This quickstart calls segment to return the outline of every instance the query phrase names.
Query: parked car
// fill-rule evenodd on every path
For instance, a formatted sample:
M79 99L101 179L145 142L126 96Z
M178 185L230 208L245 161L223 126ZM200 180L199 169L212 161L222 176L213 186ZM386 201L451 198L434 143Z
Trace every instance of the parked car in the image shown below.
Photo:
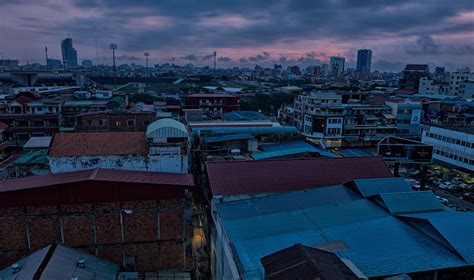
M465 183L464 182L464 180L462 178L458 177L455 177L451 179L451 182L455 184Z
M439 184L439 188L444 189L451 189L452 187L450 186L454 185L450 182L443 182Z
M442 181L438 178L430 178L430 183L436 186L438 186L441 182Z
M442 203L446 205L449 203L449 200L445 198L438 196L435 197Z

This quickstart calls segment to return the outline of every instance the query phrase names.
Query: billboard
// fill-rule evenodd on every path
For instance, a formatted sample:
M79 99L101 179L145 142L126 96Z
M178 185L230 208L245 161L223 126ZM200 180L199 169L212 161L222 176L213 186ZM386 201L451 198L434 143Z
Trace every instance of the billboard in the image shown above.
M411 117L411 124L420 124L421 118L421 110L412 110Z
M410 163L431 163L432 161L433 147L417 141L395 137L385 137L378 145L378 155L382 156L387 161L392 161Z

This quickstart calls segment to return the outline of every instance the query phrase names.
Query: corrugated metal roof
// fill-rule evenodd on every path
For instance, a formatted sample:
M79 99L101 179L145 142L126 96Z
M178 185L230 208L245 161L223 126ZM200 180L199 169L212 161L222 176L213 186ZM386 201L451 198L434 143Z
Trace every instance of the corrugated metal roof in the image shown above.
M307 246L301 244L300 243L267 256L261 259L262 264L265 268L265 272L269 280L285 280L289 279L312 280L316 279L325 280L338 279L342 280L359 279L345 263L334 253Z
M252 153L251 157L256 160L266 159L286 156L307 153L317 153L321 156L328 157L337 157L337 155L326 150L316 147L305 142L299 141L294 142L284 143L278 144L261 146L262 152L256 153Z
M118 265L111 263L88 254L62 245L49 245L41 249L22 259L17 262L21 268L18 273L12 274L10 266L0 272L0 279L4 280L27 279L33 279L35 275L40 277L40 279L56 280L71 279L75 277L82 279L112 280L116 278L119 272ZM77 266L79 260L85 260L85 267L81 268ZM43 271L39 270L41 264L45 265Z
M224 113L223 115L224 119L228 121L247 120L268 120L268 118L264 115L260 113L253 111L234 111L232 112Z
M441 211L445 208L443 206L431 191L420 191L416 192L390 193L384 193L380 194L381 199L389 211L393 214L415 213L420 212L426 212Z
M356 195L349 190L345 198L338 199L342 185L312 190L237 201L217 205L218 215L224 226L225 233L235 249L240 267L245 279L263 279L263 268L259 261L260 258L297 243L311 246L337 242L343 245L335 249L340 257L350 260L368 277L375 277L455 267L466 266L466 261L424 233L402 220L395 217L373 201ZM458 234L457 240L465 240L464 247L457 246L463 250L463 258L469 259L469 250L474 250L474 244L469 243L471 226L459 225L460 231L452 230L451 234L446 233L447 237L453 239L454 232ZM457 212L442 211L422 214L450 213L456 216ZM388 185L393 185L393 181L388 179ZM309 203L314 198L314 203ZM332 187L335 191L329 191Z
M159 131L161 130L165 130L169 132L169 135L163 135L160 137L187 137L188 133L188 131L183 123L177 121L173 119L165 118L164 119L160 119L153 122L149 125L148 126L146 132L147 137L151 137L151 135L155 133L162 134L164 134ZM176 129L174 130L178 131L173 133L171 129ZM178 135L173 135L173 134L177 134Z
M296 159L281 159L250 161L226 161L206 162L207 169L211 190L213 195L236 195L256 193L271 193L291 191L341 184L354 179L373 178L386 178L394 176L381 157L359 157L355 158L318 158Z
M254 139L254 137L250 134L243 133L241 134L233 134L218 136L202 137L202 140L207 143L211 143L227 141L239 140L243 140Z
M264 134L295 134L299 131L294 127L285 126L277 127L262 127L257 126L253 127L206 127L204 128L196 127L192 129L192 133L195 135L199 133L199 131L208 131L212 134L216 134L220 135L225 134L235 134L248 133L253 135Z
M193 186L194 182L192 175L188 174L170 173L139 171L104 169L96 169L94 170L86 170L53 174L38 176L32 176L1 181L0 182L0 192L5 192L52 186L84 181L102 181L121 182L138 183L162 185L170 185Z
M352 224L347 224L324 229L324 232L330 240L343 240L347 246L347 250L338 252L341 257L351 260L366 276L371 277L383 276L424 271L461 266L466 266L465 262L446 248L418 230L392 216L386 216L386 217L363 221Z
M474 235L474 213L469 212L441 211L443 212L420 213L416 214L400 215L404 217L427 220L440 235L452 246L455 251L461 255L466 262L470 264L474 264L474 247L472 239Z
M313 207L316 205L320 206L333 203L338 203L360 199L360 196L349 189L341 185L338 186L324 187L300 191L291 192L284 195L275 195L261 198L257 200L246 200L239 202L233 202L225 203L225 207L221 209L219 205L219 214L223 219L228 220L239 219L252 216L258 213L261 215L295 210Z
M48 148L51 142L52 138L51 136L47 136L43 137L31 137L26 143L23 147L25 149L44 148Z
M15 164L20 165L24 165L33 164L31 165L40 164L47 164L48 162L47 154L47 150L38 150L36 151L35 151L24 154L16 160L15 159Z
M85 253L62 245L58 245L41 275L41 279L71 279L73 276L78 277L79 280L84 279L105 280L107 279L112 280L116 279L119 270L117 265ZM81 268L77 266L77 263L80 259L85 261L85 267Z
M358 192L364 197L368 197L376 195L382 193L407 192L411 191L410 187L403 178L378 179L377 178L373 179L357 179L352 182L346 184L351 187Z
M262 145L259 147L262 151L267 152L278 151L290 149L301 148L311 148L314 146L310 144L303 141L292 141L294 142L289 142L274 144L266 145Z
M51 245L45 247L33 252L33 253L26 257L16 261L15 263L19 265L21 270L13 275L11 267L7 267L0 271L0 280L13 280L30 279L34 279L35 274L49 250Z

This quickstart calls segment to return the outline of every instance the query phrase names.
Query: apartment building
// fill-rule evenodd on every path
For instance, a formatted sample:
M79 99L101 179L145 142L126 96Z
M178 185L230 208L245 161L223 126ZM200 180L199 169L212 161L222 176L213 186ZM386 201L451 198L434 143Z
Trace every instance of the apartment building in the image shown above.
M191 94L184 97L184 109L202 109L206 112L219 114L227 112L236 111L240 109L240 101L239 97L234 95L228 94Z
M449 79L449 95L453 96L457 96L465 99L469 99L473 98L474 92L474 74L468 67L463 69L459 69L456 71L451 73Z
M386 136L391 136L396 135L409 138L418 137L420 132L421 104L416 102L408 102L401 100L390 100L380 104L356 103L343 103L341 95L331 92L314 92L309 95L300 95L295 98L294 111L294 124L304 136L328 148L347 146L371 146L375 145Z
M461 131L437 127L431 126L424 129L422 136L422 142L433 146L433 158L440 161L456 167L464 168L470 171L474 171L474 135L472 129L462 130Z
M342 97L332 92L314 92L309 95L298 95L295 99L294 107L295 109L295 113L294 117L295 125L300 131L304 135L310 139L315 140L320 140L319 142L326 147L339 147L342 145L343 133L343 125L345 113L345 108L342 103Z

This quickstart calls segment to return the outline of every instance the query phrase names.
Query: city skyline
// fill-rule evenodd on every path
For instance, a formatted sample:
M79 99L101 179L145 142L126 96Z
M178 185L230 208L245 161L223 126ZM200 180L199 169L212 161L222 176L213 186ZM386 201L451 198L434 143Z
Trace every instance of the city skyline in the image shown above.
M130 63L145 64L144 52L150 52L150 64L169 62L179 64L191 63L199 66L212 65L212 52L217 51L219 67L283 64L316 65L329 62L330 57L340 55L346 58L347 68L355 68L358 49L369 49L373 51L372 70L400 72L406 63L426 63L432 66L444 66L452 70L466 66L473 67L474 47L474 4L469 1L457 1L453 4L442 1L400 1L396 3L392 1L331 1L318 2L292 1L274 1L271 6L265 1L239 1L235 3L217 4L211 1L200 2L186 1L179 3L172 1L100 1L91 0L35 2L25 0L12 2L1 1L0 23L2 24L0 50L6 58L19 59L21 63L44 63L44 46L48 46L49 58L61 59L60 42L70 33L78 54L78 60L91 59L94 63L111 64L110 43L118 43L117 58L118 63ZM95 46L97 39L97 53Z

